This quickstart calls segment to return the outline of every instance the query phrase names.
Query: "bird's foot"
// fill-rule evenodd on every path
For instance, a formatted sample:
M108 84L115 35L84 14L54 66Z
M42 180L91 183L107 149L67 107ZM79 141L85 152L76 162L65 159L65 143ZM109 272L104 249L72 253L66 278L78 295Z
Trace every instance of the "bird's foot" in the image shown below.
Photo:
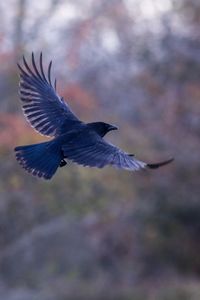
M68 164L67 163L64 159L62 159L59 166L62 167L63 167Z

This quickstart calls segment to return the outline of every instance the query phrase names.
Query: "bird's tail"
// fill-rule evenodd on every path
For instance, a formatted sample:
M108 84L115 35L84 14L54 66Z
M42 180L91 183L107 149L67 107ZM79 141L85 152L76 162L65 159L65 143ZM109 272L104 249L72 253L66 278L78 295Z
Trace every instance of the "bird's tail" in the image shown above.
M42 177L45 179L49 179L53 176L57 169L62 159L62 154L61 150L60 145L57 141L53 140L54 141L45 142L37 144L23 146L19 146L15 148L16 156L16 158L21 166L30 173L31 173L35 176Z

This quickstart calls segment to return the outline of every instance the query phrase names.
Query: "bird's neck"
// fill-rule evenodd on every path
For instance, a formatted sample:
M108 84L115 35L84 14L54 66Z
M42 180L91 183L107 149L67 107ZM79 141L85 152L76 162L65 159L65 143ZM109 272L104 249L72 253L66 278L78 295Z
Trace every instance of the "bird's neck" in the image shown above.
M99 135L102 137L108 132L106 131L105 133L105 128L103 127L101 122L90 122L92 123L87 123L87 126L93 130Z

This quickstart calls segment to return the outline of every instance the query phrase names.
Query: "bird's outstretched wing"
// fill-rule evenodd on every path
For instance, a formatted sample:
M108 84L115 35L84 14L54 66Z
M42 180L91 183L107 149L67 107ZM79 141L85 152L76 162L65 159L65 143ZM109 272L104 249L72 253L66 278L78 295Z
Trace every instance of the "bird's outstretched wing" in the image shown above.
M134 171L145 168L150 168L155 169L163 165L170 163L173 159L158 163L154 164L148 164L137 159L133 156L123 151L117 147L107 142L95 133L91 132L82 132L65 145L61 146L65 157L81 165L91 167L96 167L101 168L107 165L112 165L117 168L130 170Z
M52 62L49 63L48 69L47 76L45 75L43 67L42 57L42 53L40 54L39 67L37 67L35 61L34 55L32 52L32 66L30 67L23 56L23 67L18 64L20 71L20 86L19 91L22 104L23 111L25 116L33 128L40 133L44 135L51 136L56 136L60 134L65 130L65 133L75 122L80 122L76 116L72 112L69 107L63 99L57 94L56 89L56 79L53 86L51 79L51 70Z

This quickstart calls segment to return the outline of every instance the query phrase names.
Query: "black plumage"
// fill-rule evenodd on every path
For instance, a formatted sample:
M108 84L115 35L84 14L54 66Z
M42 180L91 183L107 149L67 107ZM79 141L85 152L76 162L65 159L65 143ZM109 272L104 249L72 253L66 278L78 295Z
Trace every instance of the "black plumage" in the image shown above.
M158 163L150 164L137 160L134 156L123 151L117 147L107 142L103 138L109 131L119 129L115 126L102 122L84 123L77 118L63 99L56 93L56 79L52 85L51 72L52 62L49 63L48 70L46 76L43 68L42 53L40 54L39 67L36 66L34 55L32 52L32 67L28 65L23 56L23 67L18 65L20 72L20 85L19 92L24 114L27 120L35 130L44 135L54 137L51 141L37 144L17 147L15 149L17 159L24 169L36 176L50 179L54 174L59 166L62 167L67 164L65 158L84 166L95 167L101 168L107 165L112 165L118 168L134 171L144 168L148 168L155 169L166 164L170 163L173 159Z

